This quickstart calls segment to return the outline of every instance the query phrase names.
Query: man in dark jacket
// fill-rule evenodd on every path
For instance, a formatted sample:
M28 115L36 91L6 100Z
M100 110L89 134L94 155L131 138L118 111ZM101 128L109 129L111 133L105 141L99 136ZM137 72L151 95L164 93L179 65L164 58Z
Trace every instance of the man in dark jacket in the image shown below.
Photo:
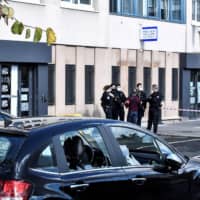
M142 116L143 118L144 114L146 107L146 102L147 98L146 100L146 95L142 88L142 84L140 83L138 83L136 87L136 91L137 95L139 98L140 102L139 106L138 113L137 125L141 126Z
M101 105L104 111L106 118L112 119L113 118L112 113L112 109L114 96L111 92L111 86L109 85L107 85L103 87L104 91L101 98Z
M121 89L121 88L120 84L114 84L110 85L112 86L112 93L114 96L112 110L113 110L112 113L113 119L124 121L125 113L124 108L124 104L126 100L126 97L124 93Z
M158 124L159 120L159 114L162 104L161 106L162 97L159 91L158 90L158 86L155 84L153 84L152 87L153 92L152 93L148 98L147 100L149 103L149 107L148 124L147 129L150 130L151 130L152 126L153 123L153 132L156 133L157 133Z

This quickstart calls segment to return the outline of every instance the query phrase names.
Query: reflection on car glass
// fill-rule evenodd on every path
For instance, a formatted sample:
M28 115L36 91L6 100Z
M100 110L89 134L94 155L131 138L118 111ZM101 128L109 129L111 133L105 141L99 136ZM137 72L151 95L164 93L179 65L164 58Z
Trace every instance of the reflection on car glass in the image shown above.
M9 140L7 138L1 137L0 138L0 163L4 161L11 145Z

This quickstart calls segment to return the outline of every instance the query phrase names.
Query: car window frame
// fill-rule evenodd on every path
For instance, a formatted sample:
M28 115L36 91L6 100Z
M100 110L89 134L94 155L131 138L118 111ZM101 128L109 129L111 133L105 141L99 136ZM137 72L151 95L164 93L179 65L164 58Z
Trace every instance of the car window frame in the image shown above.
M74 127L69 127L65 130L62 130L62 132L56 134L53 138L57 154L56 152L56 154L58 165L59 165L60 173L64 174L69 173L74 173L78 172L78 173L86 171L100 170L113 168L120 167L121 167L121 158L123 161L123 157L119 156L118 160L116 160L116 157L118 157L118 154L115 153L119 151L118 150L115 143L115 139L114 137L110 137L111 135L112 134L108 133L104 125L102 124L84 124L86 125L81 124L80 126ZM78 131L81 129L86 129L89 128L97 128L103 140L105 145L108 152L108 156L109 156L111 162L111 166L106 166L102 168L95 168L87 170L78 170L73 172L69 170L68 164L64 156L64 150L61 144L60 140L60 136L66 132L71 131ZM63 168L63 165L68 167Z
M32 171L39 171L41 173L55 174L59 174L60 172L60 168L58 164L58 160L56 152L56 148L57 149L55 145L56 145L54 137L52 137L52 138L40 146L40 148L39 148L32 154L30 159L28 163L28 169ZM36 168L38 167L33 166L33 163L36 161L38 161L39 157L44 150L49 146L52 145L55 155L54 155L55 157L58 170L58 172L53 172L40 168Z
M113 136L116 141L117 144L116 144L121 153L120 154L125 158L122 153L120 149L120 145L117 141L112 132L111 127L115 127L124 128L133 129L133 130L141 132L150 136L154 138L154 142L156 143L157 148L159 148L159 152L162 153L162 152L156 140L157 140L165 145L174 153L183 161L182 166L187 163L187 161L181 153L176 150L173 146L171 146L165 141L163 139L152 133L147 130L143 130L142 128L138 128L129 124L128 125L122 124L111 124L107 125L107 131ZM133 166L128 165L126 159L125 160L125 165L123 165L123 169L125 167L131 168L132 167L137 168L135 167L143 168L147 168L145 167L152 168L153 168L153 165L131 165ZM163 157L163 154L162 155Z

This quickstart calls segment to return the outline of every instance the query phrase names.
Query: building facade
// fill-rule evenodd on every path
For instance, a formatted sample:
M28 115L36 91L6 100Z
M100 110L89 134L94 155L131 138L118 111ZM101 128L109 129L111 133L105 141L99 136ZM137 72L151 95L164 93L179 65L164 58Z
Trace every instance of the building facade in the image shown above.
M186 23L187 27L186 44L186 53L181 54L180 59L180 86L181 84L180 91L180 110L181 108L180 116L184 117L195 118L199 117L200 115L199 111L200 107L200 1L196 0L191 0L190 5L187 10L187 19Z
M35 98L44 101L48 100L49 106L45 105L50 115L63 115L71 113L80 113L87 116L104 116L100 103L100 98L102 94L104 85L114 82L120 83L125 94L128 95L133 89L137 82L142 82L146 93L149 94L151 90L151 84L157 83L164 97L162 119L174 119L179 117L179 104L182 92L179 95L180 79L180 56L187 52L189 41L186 13L189 13L188 9L192 9L192 4L190 0L98 0L16 0L9 3L16 9L16 17L28 24L46 27L51 26L56 30L57 36L57 43L51 47L51 61L45 60L45 66L48 62L48 73L44 71L48 80L44 81L49 84L46 88L46 94L42 93ZM14 36L10 34L8 28L4 26L0 34L0 45L5 40L12 42L12 40L23 40L23 38ZM33 107L37 107L39 103L33 102ZM36 58L34 63L40 63ZM45 97L48 92L48 98Z

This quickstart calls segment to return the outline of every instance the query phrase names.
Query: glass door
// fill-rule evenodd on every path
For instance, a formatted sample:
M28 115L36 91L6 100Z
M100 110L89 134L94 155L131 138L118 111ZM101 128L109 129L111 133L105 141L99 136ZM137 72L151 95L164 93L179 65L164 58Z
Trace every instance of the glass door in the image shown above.
M22 65L19 69L19 112L18 110L19 116L25 117L23 116L32 116L32 93L33 89L32 72L32 66Z
M192 118L196 118L200 117L200 112L197 111L200 111L200 71L196 70L192 70L191 72L190 89L190 109L194 110L195 111L191 111L189 115L191 119ZM198 112L195 112L196 111Z

